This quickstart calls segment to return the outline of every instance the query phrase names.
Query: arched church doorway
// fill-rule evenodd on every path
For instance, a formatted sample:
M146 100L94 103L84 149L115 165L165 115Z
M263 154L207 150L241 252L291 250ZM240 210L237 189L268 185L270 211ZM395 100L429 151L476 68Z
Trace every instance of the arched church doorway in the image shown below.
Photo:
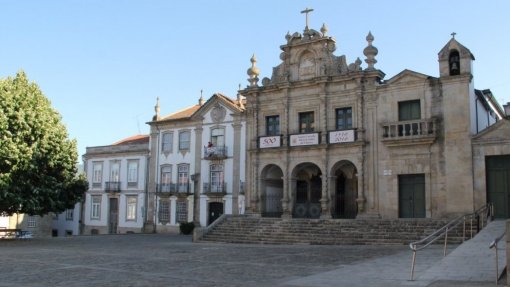
M322 191L322 182L321 178L322 174L320 169L314 163L303 163L297 166L296 166L292 174L295 181L295 185L292 189L294 193L293 218L319 218L321 213L321 207L320 202Z
M283 211L282 207L283 189L283 172L281 168L274 164L270 164L263 169L261 174L262 180L262 184L261 188L262 192L261 199L261 215L264 217L281 217Z
M335 177L336 177L334 193L332 195L332 200L334 204L333 209L333 218L355 219L357 215L357 204L356 200L358 195L357 188L357 174L355 165L348 161L342 161L334 165L332 170Z

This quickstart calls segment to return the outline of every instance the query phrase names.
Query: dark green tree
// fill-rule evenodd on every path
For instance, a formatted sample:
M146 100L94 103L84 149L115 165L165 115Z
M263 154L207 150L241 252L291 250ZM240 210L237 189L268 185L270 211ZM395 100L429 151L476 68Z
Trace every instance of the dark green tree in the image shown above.
M61 123L61 117L35 83L29 82L25 73L21 70L14 78L0 79L0 214L26 213L32 215L42 215L52 212L61 212L68 208L73 208L75 203L79 201L88 187L85 177L77 175L77 146L75 140L70 140L65 126Z

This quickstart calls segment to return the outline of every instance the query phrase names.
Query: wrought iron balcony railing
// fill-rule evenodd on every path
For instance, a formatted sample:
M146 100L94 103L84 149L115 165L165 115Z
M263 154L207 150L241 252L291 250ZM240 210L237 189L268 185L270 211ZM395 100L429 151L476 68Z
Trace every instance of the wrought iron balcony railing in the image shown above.
M227 189L227 185L225 182L215 183L211 184L207 182L204 182L203 185L203 189L204 193L226 193Z
M228 157L228 150L227 146L214 146L210 147L204 147L204 158L207 159L223 159Z
M121 182L117 181L107 181L109 182L105 182L105 192L120 192L121 190Z

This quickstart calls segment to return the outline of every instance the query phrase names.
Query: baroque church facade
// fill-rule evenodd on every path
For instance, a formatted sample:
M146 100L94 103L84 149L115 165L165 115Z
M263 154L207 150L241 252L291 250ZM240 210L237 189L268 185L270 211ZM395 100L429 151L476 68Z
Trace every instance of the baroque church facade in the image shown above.
M366 35L367 47L363 50L365 66L359 58L349 64L345 55L335 57L336 41L329 36L325 25L318 31L311 29L307 25L303 33L286 34L280 55L281 63L273 69L271 77L259 80L260 71L256 66L255 56L251 58L252 66L248 69L249 87L239 92L246 98L247 138L247 213L269 217L296 218L446 218L470 212L510 193L510 127L504 111L488 90L475 90L472 64L475 58L470 51L455 39L454 35L438 53L439 78L406 70L386 80L384 72L376 68L378 49L373 45L374 37L370 32ZM510 209L507 201L503 200L496 208L501 211L500 217L508 217Z

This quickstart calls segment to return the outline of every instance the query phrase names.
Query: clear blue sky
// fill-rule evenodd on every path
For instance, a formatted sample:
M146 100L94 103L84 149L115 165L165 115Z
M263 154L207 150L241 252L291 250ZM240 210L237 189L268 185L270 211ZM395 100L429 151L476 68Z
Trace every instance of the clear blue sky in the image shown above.
M271 76L272 67L279 64L280 45L284 44L286 32L303 32L306 17L299 12L307 7L315 9L310 15L310 27L318 31L324 22L337 42L336 55L345 55L349 64L359 57L364 60L365 37L370 29L375 37L374 45L379 49L376 67L386 73L387 80L406 68L432 76L438 76L437 54L455 31L457 40L471 50L476 59L474 65L475 87L479 89L490 88L501 105L510 101L510 81L506 71L510 68L509 39L510 0L482 1L451 0L395 1L343 1L333 0L311 1L292 0L268 1L223 0L207 1L142 1L64 0L46 1L0 0L0 77L12 76L22 68L31 80L36 82L62 116L71 137L78 140L80 156L84 153L86 146L108 145L120 139L140 133L149 133L146 123L153 116L156 97L160 97L162 114L168 114L197 103L202 88L206 99L217 91L235 98L239 83L245 88L251 54L256 53L262 78Z

